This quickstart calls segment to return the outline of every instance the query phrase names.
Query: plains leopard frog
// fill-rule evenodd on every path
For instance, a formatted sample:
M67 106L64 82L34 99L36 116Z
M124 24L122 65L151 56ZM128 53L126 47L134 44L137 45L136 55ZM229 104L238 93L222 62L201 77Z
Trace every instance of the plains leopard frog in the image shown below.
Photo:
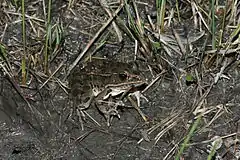
M147 84L143 77L139 72L135 70L133 64L131 64L120 62L110 61L102 59L93 59L93 62L88 62L86 66L81 68L75 68L71 75L69 80L71 89L71 95L73 99L74 104L79 111L87 110L92 104L96 105L99 110L103 114L107 121L107 124L110 125L111 118L114 116L120 117L117 108L125 105L123 101L126 97L131 96L135 97L136 101L137 107L134 106L138 111L143 118L146 119L143 113L139 110L140 104L140 98L143 98L147 100L140 92L145 88Z

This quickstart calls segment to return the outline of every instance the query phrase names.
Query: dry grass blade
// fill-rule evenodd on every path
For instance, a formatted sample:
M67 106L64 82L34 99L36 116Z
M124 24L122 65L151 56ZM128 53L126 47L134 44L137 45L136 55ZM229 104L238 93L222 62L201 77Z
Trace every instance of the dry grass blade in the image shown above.
M107 9L110 8L107 1L105 0L97 0L99 1L101 5L107 13L111 19L112 15L112 14L110 10L111 9ZM122 34L120 30L114 20L112 23L112 24L118 37L118 41L121 42L122 42L123 39Z
M25 18L33 20L39 22L43 23L46 22L42 19L32 16L31 16L27 14L25 14ZM18 13L10 11L6 11L5 13L10 15L21 16L21 13ZM21 20L18 20L11 23L15 24L21 22L19 21Z
M145 34L143 26L143 23L139 15L137 6L135 2L133 0L133 6L136 16L136 23L138 30L139 33L141 37L144 37Z
M161 129L161 133L160 131L154 139L155 140L154 144L156 145L163 135L169 131L171 129L177 125L178 121L173 121L172 123L168 124L169 125L164 124L165 127L162 131Z
M3 31L1 37L0 35L1 39L0 41L3 42L4 37L7 29L8 28L8 24L6 23Z
M232 43L233 45L240 44L240 24L238 24L236 28L235 30L234 28L234 30L231 34L228 42L231 44L231 43L235 37L237 39Z
M90 48L93 44L95 42L96 42L99 37L105 30L109 25L115 18L122 9L124 5L124 4L122 1L120 5L118 8L114 13L108 20L98 31L95 35L89 42L87 45L79 55L69 67L69 68L66 75L64 79L66 79L70 74L73 69L82 59L86 54Z
M175 113L158 123L147 130L147 134L149 135L151 134L158 129L161 129L161 131L155 136L154 141L155 139L155 144L157 144L157 143L164 134L168 131L175 126L180 119L179 114L180 116L180 112L176 113ZM145 139L142 139L144 138L140 139L138 143L139 143Z
M210 114L215 113L213 118L203 127L201 129L199 132L201 132L208 127L222 115L225 113L229 112L227 111L226 110L223 105L224 104L219 104L219 105L211 107L208 108L211 108L211 111L209 111ZM205 115L208 113L204 112Z
M192 146L202 144L207 144L214 141L214 139L209 139L211 140L207 140L195 143L190 143L189 146ZM223 139L236 136L236 135L240 133L235 132L237 133L232 133L225 136L220 137Z
M99 126L101 126L101 124L94 119L89 113L88 115L88 112L83 110L83 113L88 116L91 120Z
M95 131L95 129L91 129L91 130L87 132L75 139L74 143L79 142L81 142L83 140L88 136Z
M222 78L222 75L228 64L228 62L227 64L228 60L229 59L225 58L223 64L222 68L221 66L220 72L218 72L214 78L214 83L216 84L219 80L221 76Z
M65 62L64 61L62 62L61 63L58 67L48 78L39 88L37 92L34 94L32 95L34 96L38 93L39 93L40 90L51 80L54 76L63 66Z
M192 3L193 7L195 7L196 10L198 15L199 15L200 19L203 23L205 27L206 27L209 32L210 32L210 30L207 24L204 19L204 18L202 14L199 10L200 9L206 16L207 14L200 6L196 6L198 5L194 2Z
M0 58L1 58L3 62L0 63L6 64L6 67L3 67L6 73L10 76L11 76L13 72L10 65L9 61L7 57L7 52L5 47L0 42Z
M201 31L197 33L193 36L188 36L188 37L187 41L185 39L181 39L183 40L183 43L188 44L186 42L188 41L188 43L193 43L198 41L199 40L205 35L205 31Z
M167 72L164 70L156 76L156 78L151 81L148 85L142 92L143 93L144 93L150 88L157 82L161 79L160 78L164 77L162 76Z
M202 112L201 108L204 103L204 102L206 98L210 92L214 84L214 82L212 82L206 92L201 96L196 104L194 104L192 108L195 110L192 112L194 115L198 115L199 113L203 113Z
M194 29L197 29L198 25L198 21L196 9L194 6L195 6L194 3L196 2L192 1L191 0L191 5L193 18L194 20L193 19L194 23Z
M123 20L119 17L117 15L117 23L118 25L121 29L122 30L133 40L136 41L136 39L133 34L131 30L130 31L129 27L127 27L124 21L125 20Z
M174 43L173 45L172 41L173 43L172 39L168 39L170 38L163 36L165 35L160 35L159 38L160 36L160 41L162 45L163 43L163 47L166 52L166 54L167 52L169 56L172 57L172 55L171 50L175 52L175 53L179 53L177 54L182 55L181 51L180 51L178 46ZM170 41L165 41L168 40Z
M173 33L175 37L177 43L183 55L186 55L186 50L182 42L182 41L179 36L175 29L173 29Z
M149 121L148 120L144 113L141 111L140 107L131 97L127 97L130 102L131 102L132 106L134 106L134 107L136 110L138 112L145 122Z

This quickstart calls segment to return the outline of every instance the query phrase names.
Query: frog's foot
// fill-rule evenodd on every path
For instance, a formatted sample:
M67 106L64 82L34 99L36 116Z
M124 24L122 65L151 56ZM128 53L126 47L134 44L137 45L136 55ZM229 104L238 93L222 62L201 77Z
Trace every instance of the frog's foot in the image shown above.
M84 130L83 120L84 122L86 119L86 117L83 111L84 110L82 110L78 108L76 109L78 120L79 123L80 121L81 129Z
M128 97L128 99L131 103L133 106L141 116L145 122L146 120L147 122L147 118L148 119L142 111L141 112L140 105L140 99L142 98L146 100L148 103L148 99L139 91L138 91L131 93ZM136 101L135 101L130 97L133 96L136 98Z
M107 121L107 126L110 126L113 116L117 116L120 120L120 116L117 110L113 108L111 110L110 108L107 112L107 113L104 114L105 117Z
M117 112L117 108L118 106L122 106L124 105L122 101L115 102L109 101L105 101L99 100L97 104L97 106L100 111L104 116L106 118L107 124L109 127L111 123L113 117L116 116L120 119L120 115L118 111Z
M147 103L148 101L148 99L140 92L142 91L137 91L130 94L130 95L134 96L136 98L137 102L137 105L140 109L140 99L143 98Z

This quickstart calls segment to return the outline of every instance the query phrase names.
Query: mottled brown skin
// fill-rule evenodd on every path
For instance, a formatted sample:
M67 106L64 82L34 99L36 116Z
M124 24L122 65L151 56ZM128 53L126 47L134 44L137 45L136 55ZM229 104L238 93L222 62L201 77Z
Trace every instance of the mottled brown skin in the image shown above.
M71 90L71 94L74 98L80 95L85 96L89 96L89 92L93 87L102 88L106 87L108 85L115 85L125 83L137 82L142 81L142 79L140 75L137 71L133 69L133 65L121 62L117 62L99 59L96 59L91 62L87 63L86 67L81 68L79 67L75 68L70 76L69 81Z
M124 97L133 92L137 90L143 90L146 86L145 82L138 71L134 69L135 67L131 64L120 62L111 61L99 59L94 59L93 61L88 63L85 67L81 68L79 67L75 68L70 76L69 81L71 92L70 94L76 106L80 105L84 103L88 103L85 107L79 107L83 109L87 109L92 102L92 100L99 110L104 114L105 118L109 121L110 114L116 116L117 114L117 106L121 104L120 102ZM93 97L93 89L96 88L99 90L99 94L98 94ZM118 89L120 94L113 95ZM110 96L106 96L109 94L110 92ZM91 102L89 103L89 99Z

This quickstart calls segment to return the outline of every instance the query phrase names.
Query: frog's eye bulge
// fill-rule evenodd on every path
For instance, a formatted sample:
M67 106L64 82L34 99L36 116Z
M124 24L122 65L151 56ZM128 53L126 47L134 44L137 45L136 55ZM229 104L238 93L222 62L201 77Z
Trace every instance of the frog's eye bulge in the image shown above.
M127 80L128 76L126 73L119 73L119 79L122 81Z

